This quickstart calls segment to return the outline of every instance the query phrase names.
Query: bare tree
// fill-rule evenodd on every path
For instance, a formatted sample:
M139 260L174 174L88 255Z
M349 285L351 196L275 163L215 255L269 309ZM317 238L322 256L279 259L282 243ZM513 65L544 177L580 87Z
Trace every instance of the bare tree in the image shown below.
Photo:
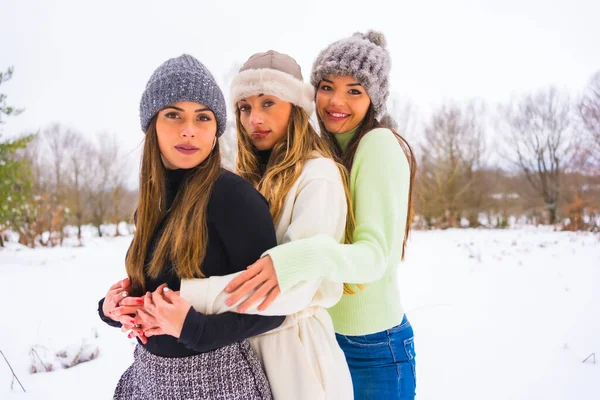
M94 177L95 169L91 161L94 157L94 151L91 144L78 132L73 135L72 139L68 145L68 155L67 159L66 172L68 179L68 192L67 203L74 218L77 229L77 235L80 245L82 237L82 226L85 222L86 210L86 205L89 194L87 182L93 181Z
M570 100L566 94L559 93L556 88L552 87L524 97L519 101L508 104L499 109L507 132L503 135L508 152L507 156L524 174L528 182L543 201L548 212L549 223L554 224L557 220L557 209L559 200L561 176L565 169L572 161L576 152L576 144L573 139L572 110Z
M596 167L600 166L600 70L593 77L585 91L578 105L578 109L581 120L586 131L588 132L591 145L588 149L590 158L592 159Z
M45 157L46 151L45 144L41 135L39 133L24 152L24 156L29 162L33 178L34 186L34 193L47 193L51 191L51 186L52 176Z
M123 204L123 199L125 198L127 190L123 182L123 179L119 179L116 183L111 189L112 211L110 217L110 221L115 224L115 236L120 236L119 227L119 222L123 221L128 219L124 213Z
M90 180L88 184L88 189L90 194L88 201L91 217L91 222L97 228L99 236L102 236L101 225L114 219L111 214L115 212L115 205L120 204L120 200L124 194L123 188L125 179L128 172L125 162L126 159L122 156L115 136L107 133L100 133L98 136L98 144L93 161L95 170L94 179Z
M413 104L408 101L403 101L396 97L393 97L390 102L389 112L396 124L396 131L406 139L409 140L414 136L418 124L417 111Z
M78 138L76 133L57 123L45 128L22 155L30 167L33 179L33 194L29 208L29 214L27 224L23 228L21 234L24 241L31 244L35 242L44 246L52 246L62 244L68 211L66 199L69 189L69 181L67 175L67 161L69 154L69 145Z
M46 153L46 161L51 172L52 186L52 200L54 213L52 225L59 237L53 240L53 244L62 244L64 237L64 228L66 224L68 209L66 203L66 199L69 189L68 174L67 170L69 161L72 151L73 144L78 140L78 133L57 123L55 123L43 130L42 137L48 151Z
M485 126L484 122L485 108L480 101L471 101L463 107L456 104L446 104L435 111L424 130L424 142L421 147L422 156L421 163L421 176L418 180L421 187L422 212L426 219L441 219L443 226L457 226L463 216L468 216L471 224L476 225L478 209L483 198L482 187L478 183L485 150Z

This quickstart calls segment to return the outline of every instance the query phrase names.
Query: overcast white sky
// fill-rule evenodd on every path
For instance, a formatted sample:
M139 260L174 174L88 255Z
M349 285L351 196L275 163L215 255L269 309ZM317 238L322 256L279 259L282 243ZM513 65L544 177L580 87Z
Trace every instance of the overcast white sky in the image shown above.
M201 60L221 81L253 53L272 49L292 55L302 67L305 78L309 75L312 62L320 50L331 42L359 31L376 28L386 35L393 65L391 83L393 95L400 99L412 101L419 110L426 110L450 98L460 100L478 97L492 103L551 84L575 93L582 89L595 71L600 70L600 0L481 0L426 0L412 1L394 0L296 1L272 0L250 1L203 0L189 1L78 1L0 0L0 70L15 66L14 79L0 87L11 105L27 108L25 113L9 120L3 127L4 135L39 130L56 120L93 137L100 131L114 132L125 151L133 151L142 139L138 116L139 100L147 80L155 68L168 58L188 52Z

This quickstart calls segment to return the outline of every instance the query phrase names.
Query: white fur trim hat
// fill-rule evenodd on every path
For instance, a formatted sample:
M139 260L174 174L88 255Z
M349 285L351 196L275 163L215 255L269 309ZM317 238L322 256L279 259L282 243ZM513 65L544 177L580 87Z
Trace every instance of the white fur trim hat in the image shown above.
M287 55L269 49L269 51L252 55L240 69L239 73L234 78L231 85L230 98L235 109L237 104L240 100L250 96L259 94L272 95L303 108L308 115L312 114L314 107L314 87L308 83L304 83L300 67L294 59Z

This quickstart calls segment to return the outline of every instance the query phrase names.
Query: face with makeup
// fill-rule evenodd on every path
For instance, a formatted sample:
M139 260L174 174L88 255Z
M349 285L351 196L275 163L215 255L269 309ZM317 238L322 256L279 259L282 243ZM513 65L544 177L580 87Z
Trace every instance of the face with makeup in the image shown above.
M237 104L240 121L245 131L253 145L259 150L267 150L271 149L285 136L292 108L292 104L272 95L258 94L241 99Z
M209 155L216 139L217 125L215 115L206 106L196 102L185 101L172 104L159 111L156 122L156 129L159 147L164 167L170 170L192 168L202 163Z
M361 123L367 112L371 101L366 91L355 78L349 76L330 76L320 82L317 89L316 100L316 106L318 115L328 132L336 134L341 134L349 132L356 128Z

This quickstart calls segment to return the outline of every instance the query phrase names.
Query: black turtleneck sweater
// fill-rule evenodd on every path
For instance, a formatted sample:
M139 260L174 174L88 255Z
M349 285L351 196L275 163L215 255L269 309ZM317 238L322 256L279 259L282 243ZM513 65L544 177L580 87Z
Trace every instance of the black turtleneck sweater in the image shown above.
M272 148L267 150L255 150L255 154L256 154L259 165L261 169L261 173L264 174L267 168L268 163L272 152Z
M221 174L215 183L208 205L207 216L208 244L201 270L206 277L226 275L244 270L258 259L264 251L276 246L276 235L267 202L245 179L223 169ZM154 354L165 357L183 357L213 350L271 330L282 324L285 316L272 317L240 314L230 312L217 315L204 315L190 308L179 339L168 335L164 335L149 337L145 348ZM171 206L182 184L184 184L191 170L175 170L167 172L166 178L167 196L167 210ZM180 280L172 269L172 264L168 263L157 280L146 277L146 289L153 292L161 283L167 283L172 290L180 290ZM146 265L149 264L162 229L159 227L153 238L146 260ZM99 311L101 319L110 325L119 327L122 325L103 315L102 309L103 299L99 302Z

